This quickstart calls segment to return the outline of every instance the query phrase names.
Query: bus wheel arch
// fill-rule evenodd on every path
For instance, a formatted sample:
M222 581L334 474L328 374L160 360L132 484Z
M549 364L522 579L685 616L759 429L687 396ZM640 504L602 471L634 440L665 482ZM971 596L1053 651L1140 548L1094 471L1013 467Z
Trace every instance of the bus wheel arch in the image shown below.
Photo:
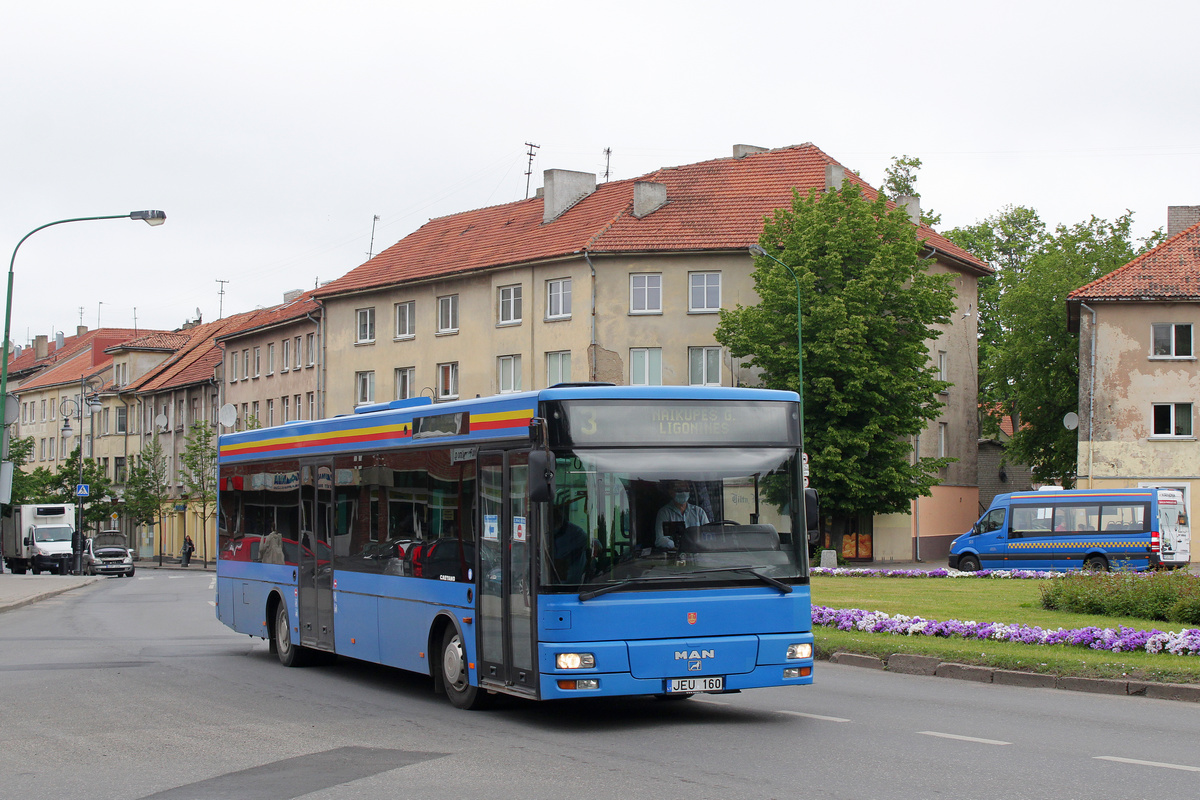
M430 663L434 678L435 690L442 690L455 708L476 709L486 706L490 696L486 691L470 684L469 665L466 658L466 645L464 635L456 622L442 615L435 623L429 640L437 645L429 651L431 655Z
M1109 571L1109 563L1107 558L1101 553L1093 552L1086 555L1083 561L1083 570L1097 572L1105 572Z
M981 566L980 560L978 556L972 553L967 553L960 556L958 564L958 570L965 572L975 572L980 570Z
M266 622L269 651L272 654L277 654L278 646L275 636L276 632L278 606L283 602L281 595L276 591L271 591L268 596L264 613L264 618Z

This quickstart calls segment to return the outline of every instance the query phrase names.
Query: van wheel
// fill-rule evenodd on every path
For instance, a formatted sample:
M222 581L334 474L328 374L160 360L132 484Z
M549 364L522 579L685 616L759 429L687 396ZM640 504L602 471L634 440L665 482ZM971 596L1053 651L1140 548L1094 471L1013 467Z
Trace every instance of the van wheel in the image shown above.
M455 707L463 709L478 709L487 705L490 699L487 692L469 684L469 673L465 658L465 648L458 630L452 625L446 628L443 636L441 652L442 656L441 663L442 678L447 697Z
M281 664L286 667L298 667L305 666L308 661L308 652L306 648L292 642L289 616L286 603L280 600L276 613L273 640L276 654Z
M965 572L974 572L979 570L981 566L979 559L973 555L966 555L959 558L958 570Z
M1107 572L1109 568L1108 562L1103 556L1097 555L1093 555L1086 558L1083 567L1084 571L1103 572Z

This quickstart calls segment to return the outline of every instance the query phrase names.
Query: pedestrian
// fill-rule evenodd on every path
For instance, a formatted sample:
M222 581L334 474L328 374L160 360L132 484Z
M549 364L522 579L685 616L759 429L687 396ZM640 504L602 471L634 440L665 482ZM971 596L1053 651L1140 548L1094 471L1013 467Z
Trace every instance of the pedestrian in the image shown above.
M190 536L185 534L185 539L181 553L181 566L185 568L189 566L191 556L195 549L194 543Z

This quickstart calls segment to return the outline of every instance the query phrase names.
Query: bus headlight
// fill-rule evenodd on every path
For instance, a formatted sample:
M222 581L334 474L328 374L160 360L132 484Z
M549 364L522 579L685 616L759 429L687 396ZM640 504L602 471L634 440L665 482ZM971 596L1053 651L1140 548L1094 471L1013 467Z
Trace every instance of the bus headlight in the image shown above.
M802 643L788 645L786 658L791 659L806 659L811 658L813 654L811 643Z
M595 659L593 654L589 653L560 653L556 655L556 666L560 669L590 669L595 667Z

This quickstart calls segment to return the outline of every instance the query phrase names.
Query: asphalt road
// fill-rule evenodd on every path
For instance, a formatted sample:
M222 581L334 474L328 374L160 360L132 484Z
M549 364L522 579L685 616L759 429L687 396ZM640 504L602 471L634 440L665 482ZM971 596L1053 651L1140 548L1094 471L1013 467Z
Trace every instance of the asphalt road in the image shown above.
M0 615L0 798L116 798L283 800L287 798L615 798L1097 798L1196 798L1200 784L1200 712L1190 703L989 685L890 673L819 663L814 687L701 697L673 703L637 698L552 705L507 700L487 712L460 712L432 692L428 678L350 661L306 669L284 669L268 654L266 643L230 632L213 618L214 575L151 571L131 579L110 578Z

